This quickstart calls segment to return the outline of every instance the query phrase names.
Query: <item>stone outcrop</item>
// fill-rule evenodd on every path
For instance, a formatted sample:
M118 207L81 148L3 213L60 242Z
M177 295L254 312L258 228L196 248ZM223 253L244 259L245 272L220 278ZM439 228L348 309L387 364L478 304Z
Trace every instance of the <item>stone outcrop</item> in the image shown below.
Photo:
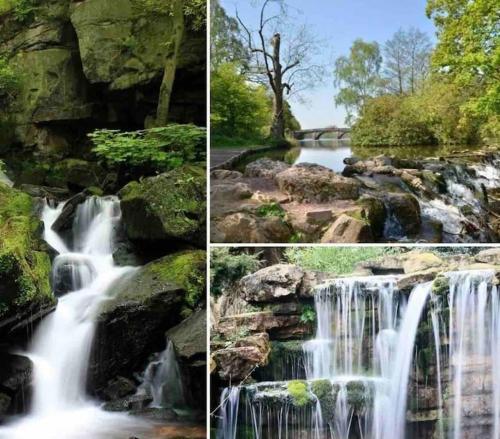
M7 113L14 127L13 134L5 144L18 142L25 145L35 145L45 154L63 156L75 148L75 137L79 137L99 121L99 127L105 122L121 126L146 127L155 116L159 89L170 48L176 37L177 16L149 11L142 2L135 0L118 0L110 3L97 0L72 1L68 0L53 0L49 2L36 1L31 13L21 20L13 10L4 10L0 22L0 54L8 59L11 66L18 72L29 72L29 76L20 75L20 88L14 103ZM203 124L205 120L205 36L203 31L193 31L189 25L190 18L184 17L187 24L174 65L176 69L176 79L171 99L170 120Z
M321 238L321 243L356 243L369 242L373 240L372 230L369 224L364 220L355 218L346 214L342 214L326 231Z
M275 175L276 182L281 190L290 194L293 199L304 202L322 202L334 200L351 199L358 199L360 186L356 180L340 176L329 169L319 165L305 163L293 166Z

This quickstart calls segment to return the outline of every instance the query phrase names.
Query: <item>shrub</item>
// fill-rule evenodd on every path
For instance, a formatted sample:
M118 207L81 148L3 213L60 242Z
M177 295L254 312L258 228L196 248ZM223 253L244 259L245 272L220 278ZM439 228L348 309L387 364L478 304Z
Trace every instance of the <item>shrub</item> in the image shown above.
M7 103L14 97L20 86L19 76L15 71L9 64L6 58L0 57L0 102Z
M178 167L186 163L205 160L206 156L206 130L192 125L183 125L174 124L164 127L132 132L124 132L117 130L97 130L88 135L94 144L93 152L111 167L118 167L122 165L145 168L151 170L162 172Z
M316 313L313 307L309 305L305 305L303 309L300 317L300 321L303 323L309 324L315 322L316 320Z
M211 259L210 263L211 269L210 273L211 281L211 294L215 296L220 295L224 289L233 284L246 275L255 271L260 267L259 254L248 254L246 253L232 254L229 248L213 248L211 252Z
M282 218L286 217L286 213L284 209L277 203L273 202L271 203L263 204L257 208L256 212L258 216L265 217L269 217L276 216Z
M404 250L400 248L382 247L304 247L302 248L290 248L286 250L286 257L290 263L295 264L305 269L314 270L338 274L345 274L352 273L356 264L362 261L380 258L388 254L396 254Z

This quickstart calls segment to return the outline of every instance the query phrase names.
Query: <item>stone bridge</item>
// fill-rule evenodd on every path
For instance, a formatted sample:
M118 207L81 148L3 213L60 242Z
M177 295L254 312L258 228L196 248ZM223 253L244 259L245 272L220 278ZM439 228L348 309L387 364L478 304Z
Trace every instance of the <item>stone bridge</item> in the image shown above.
M319 140L324 134L329 133L336 133L336 139L342 139L345 135L350 133L350 128L327 127L325 128L321 128L309 129L294 131L293 134L294 138L299 140L303 140L306 136L311 134L314 140Z

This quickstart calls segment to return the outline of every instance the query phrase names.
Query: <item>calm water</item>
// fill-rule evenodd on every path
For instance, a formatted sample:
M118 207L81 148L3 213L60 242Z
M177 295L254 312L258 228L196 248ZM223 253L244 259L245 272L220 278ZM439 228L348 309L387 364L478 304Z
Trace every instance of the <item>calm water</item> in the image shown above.
M369 159L381 155L393 156L406 159L421 159L431 157L445 156L450 154L468 150L474 150L474 147L444 146L366 147L353 146L349 139L333 139L323 138L319 140L313 140L309 139L300 141L297 147L289 149L284 149L257 153L247 157L237 165L237 169L243 171L247 164L263 157L284 161L290 164L307 163L315 163L329 168L336 172L342 172L345 166L344 159L351 157L356 157L362 159Z

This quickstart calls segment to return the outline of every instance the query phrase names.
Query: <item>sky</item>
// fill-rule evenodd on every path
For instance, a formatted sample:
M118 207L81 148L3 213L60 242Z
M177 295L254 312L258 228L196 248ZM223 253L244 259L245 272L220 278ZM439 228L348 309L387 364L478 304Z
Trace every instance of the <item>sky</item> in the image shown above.
M327 75L323 84L308 92L304 103L294 101L290 102L293 111L303 128L316 128L334 125L341 127L345 126L345 109L335 107L334 98L336 91L333 82L333 63L337 57L348 54L354 39L361 38L366 41L376 41L383 45L400 28L406 29L413 26L428 34L435 42L435 29L432 22L425 15L426 0L287 0L293 15L310 27L315 36L322 41L324 46L320 60L322 64L327 65ZM262 1L244 0L220 0L229 15L234 15L237 7L241 19L255 28L258 21L259 8L251 6Z

